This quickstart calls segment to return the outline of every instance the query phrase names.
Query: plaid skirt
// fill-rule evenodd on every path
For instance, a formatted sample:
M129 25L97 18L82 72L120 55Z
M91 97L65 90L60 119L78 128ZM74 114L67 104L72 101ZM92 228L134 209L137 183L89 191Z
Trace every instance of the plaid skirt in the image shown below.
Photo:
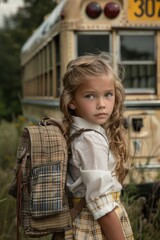
M75 240L104 240L106 239L104 235L98 222L95 220L94 219L92 215L86 207L84 208L83 208L81 212L76 218L73 223L73 235ZM126 240L134 240L133 234L129 219L127 213L120 200L120 193L112 193L114 200L118 203L119 207L115 208L114 212L115 211L121 223L121 224L124 234Z

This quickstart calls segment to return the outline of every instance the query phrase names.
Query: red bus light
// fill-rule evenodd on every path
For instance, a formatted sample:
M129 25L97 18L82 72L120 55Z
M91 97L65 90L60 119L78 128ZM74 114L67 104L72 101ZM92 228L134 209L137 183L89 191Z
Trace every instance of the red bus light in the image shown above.
M89 3L86 8L86 12L87 16L93 19L98 18L100 15L102 11L101 7L98 3L94 2L90 3Z
M119 14L120 10L120 8L118 4L114 2L110 2L106 4L104 9L104 13L107 18L112 19L116 18Z

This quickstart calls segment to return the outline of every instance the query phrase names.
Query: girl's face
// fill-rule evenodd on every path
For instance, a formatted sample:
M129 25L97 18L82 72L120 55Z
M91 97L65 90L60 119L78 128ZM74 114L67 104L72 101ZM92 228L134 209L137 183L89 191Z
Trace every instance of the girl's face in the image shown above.
M108 77L103 75L101 76L95 76L89 79L84 83L80 85L76 91L73 99L71 103L70 104L70 108L75 111L75 115L80 117L91 123L95 124L102 125L108 120L112 113L114 107L115 101L115 90L113 80L106 78Z

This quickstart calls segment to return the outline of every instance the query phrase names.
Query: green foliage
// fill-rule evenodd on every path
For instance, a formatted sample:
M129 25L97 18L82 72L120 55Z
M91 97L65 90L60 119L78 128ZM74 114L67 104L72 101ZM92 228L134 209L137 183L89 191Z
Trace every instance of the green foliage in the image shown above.
M21 104L21 91L20 68L20 56L21 48L24 43L31 34L41 23L46 15L52 11L55 6L55 2L51 0L45 0L45 5L42 0L25 0L24 3L25 3L24 7L19 10L16 14L6 19L4 28L0 30L0 74L1 72L0 81L0 120L2 119L11 120L15 117L22 113Z
M31 125L33 124L29 122L22 116L18 116L18 117L15 121L11 123L6 121L1 121L0 126L0 167L5 170L5 169L9 168L13 168L16 162L16 152L19 138L22 132L22 129L27 125Z
M10 123L3 121L2 121L0 125L0 165L2 169L5 169L9 167L12 167L15 162L16 156L16 150L18 139L18 133L14 123Z
M123 202L127 211L132 227L134 234L135 240L159 240L160 238L160 230L159 232L160 226L160 201L157 200L156 206L156 210L152 205L152 202L148 203L146 198L144 197L138 197L137 189L135 184L130 185L125 193L124 191L123 199ZM155 192L151 194L157 194L157 192ZM153 198L154 200L154 196L152 196Z
M0 31L0 53L1 51L0 60L0 70L1 74L0 89L1 89L0 98L1 106L3 106L3 110L0 114L0 119L4 118L9 120L12 119L13 113L16 115L20 113L21 112L19 98L21 89L20 82L20 63L19 50L14 44L15 41L12 36L12 31L7 29L2 31Z
M15 235L14 232L16 232L15 225L15 200L14 202L12 198L10 201L8 194L9 183L10 183L12 178L11 177L12 174L11 174L10 170L6 169L5 171L0 168L0 181L1 185L0 198L1 202L0 203L0 213L1 211L0 218L0 239L9 239L9 238L11 235L13 240ZM6 199L5 200L5 201L2 200Z
M0 203L1 203L7 200L7 198L3 198L5 199L0 199Z

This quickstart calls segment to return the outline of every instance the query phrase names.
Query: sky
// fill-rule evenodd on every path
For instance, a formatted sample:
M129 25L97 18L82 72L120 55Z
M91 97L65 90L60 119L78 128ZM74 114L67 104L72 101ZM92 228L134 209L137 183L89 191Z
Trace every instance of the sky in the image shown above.
M3 25L3 22L4 16L10 16L12 14L16 13L16 12L18 8L19 7L23 6L23 0L7 0L5 3L5 0L0 0L0 27L4 26Z

